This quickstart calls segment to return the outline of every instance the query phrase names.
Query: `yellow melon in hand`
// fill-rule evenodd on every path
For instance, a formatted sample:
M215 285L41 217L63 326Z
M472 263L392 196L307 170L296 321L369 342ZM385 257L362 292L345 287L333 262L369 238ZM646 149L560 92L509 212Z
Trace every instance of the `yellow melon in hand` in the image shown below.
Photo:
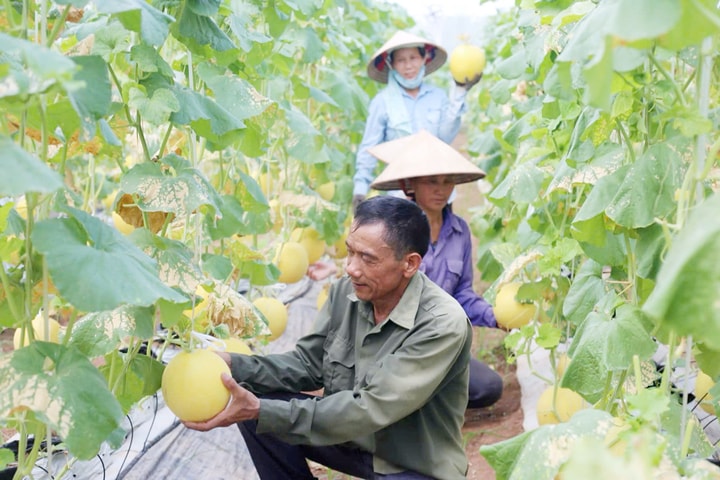
M184 421L205 421L215 416L224 409L230 398L230 393L222 382L221 377L222 372L230 374L230 369L223 359L214 352L207 350L198 349L190 352L184 350L175 355L168 363L162 375L161 386L163 397L169 409L180 419Z
M453 78L457 83L464 84L474 79L478 75L483 73L486 63L486 58L484 50L478 46L467 44L461 44L452 51L449 61L449 68Z
M496 295L495 304L493 309L498 325L508 330L521 327L528 324L534 317L537 309L536 305L532 303L521 303L516 300L517 293L522 284L518 282L503 284Z

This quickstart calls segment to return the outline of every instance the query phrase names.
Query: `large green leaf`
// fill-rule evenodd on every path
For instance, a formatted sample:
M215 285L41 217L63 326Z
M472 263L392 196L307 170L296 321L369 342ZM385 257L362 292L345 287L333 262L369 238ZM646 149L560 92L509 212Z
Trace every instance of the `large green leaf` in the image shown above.
M84 212L68 209L71 217L45 220L36 224L32 236L32 240L37 250L45 255L49 271L60 294L78 309L89 312L111 310L121 305L149 306L161 298L181 303L187 299L161 282L158 277L156 263L113 228Z
M320 39L314 29L309 27L301 28L293 23L287 28L283 34L278 40L281 46L279 52L285 56L294 58L301 55L301 62L308 63L316 62L322 58L326 48Z
M581 267L573 281L563 304L563 314L571 321L577 324L581 323L604 295L606 288L602 279L602 265L592 260L587 260Z
M607 376L611 372L629 369L636 354L642 360L649 358L658 347L643 326L641 310L626 303L610 314L595 311L590 312L577 331L568 353L574 359L568 366L562 380L562 386L576 391L591 402L597 401L604 390Z
M531 203L536 200L540 191L544 177L543 171L531 162L526 162L516 166L489 195L489 198L500 200L501 199L522 203Z
M120 353L117 349L105 356L105 364L99 369L107 379L108 383L115 386L114 393L124 412L128 412L141 400L156 393L161 388L161 380L164 367L162 363L148 355L143 354L129 355Z
M199 15L210 16L215 15L218 11L219 7L221 3L220 0L186 0L186 7L193 11L195 13Z
M140 114L142 119L153 125L157 126L165 124L172 114L180 110L180 103L171 90L162 88L156 89L150 97L142 90L138 88L131 88L129 91L128 106L137 110Z
M110 392L104 378L90 361L76 350L65 346L46 342L34 342L30 345L0 358L0 405L3 411L24 405L35 411L36 415L61 437L72 455L80 459L89 459L97 453L102 443L118 430L123 413L116 399Z
M156 73L149 76L140 83L147 88L148 95L152 96L155 90L162 88L171 89L178 101L181 109L171 115L170 120L177 125L191 125L197 134L217 144L228 144L239 137L245 124L233 114L210 97L185 87L173 84L166 78Z
M638 230L639 238L636 243L635 253L637 257L637 273L640 277L648 279L655 279L660 268L663 262L665 250L668 246L667 239L661 226L655 223L649 227Z
M252 284L257 285L268 285L277 283L280 273L279 269L265 256L241 242L234 242L231 247L230 258L233 265L238 271L241 277L249 279Z
M664 34L677 24L681 17L682 10L681 5L681 0L616 0L607 3L613 3L612 16L606 19L608 32L617 36L622 39L630 41L645 39L654 39Z
M0 135L0 170L2 174L0 178L0 196L17 196L28 192L49 193L63 187L64 183L61 176L36 157L27 152L8 137Z
M273 102L259 93L250 83L243 79L236 77L226 75L224 71L207 63L203 63L198 66L198 73L200 77L212 90L218 103L233 114L238 119L243 120L260 114L266 110Z
M272 226L272 222L268 208L260 212L248 210L244 208L242 202L235 197L226 195L222 197L220 211L223 216L219 219L206 214L206 221L211 238L216 240L229 237L236 234L241 235L247 235L260 234L268 232Z
M587 86L585 93L585 101L591 106L606 112L610 110L612 100L614 71L613 64L613 51L611 47L612 40L608 36L604 39L606 47L601 55L597 55L594 62L588 64L584 70L584 74Z
M129 336L150 339L153 333L154 321L152 308L128 306L124 305L113 310L89 313L76 322L73 328L68 342L68 346L74 347L89 358L99 357L118 349L124 340Z
M184 8L182 12L181 16L177 24L177 36L183 41L190 44L192 48L208 45L214 50L220 52L230 50L236 48L232 41L218 26L214 19L206 15L201 15L189 8ZM187 0L189 3L196 4L202 3L197 0Z
M679 0L682 7L682 12L679 21L675 23L672 29L658 38L658 43L665 48L675 51L679 51L687 47L699 44L703 39L716 35L720 32L720 17L715 0Z
M556 168L555 174L548 188L548 193L558 189L566 191L572 191L573 187L580 185L594 185L602 178L616 170L620 167L625 158L625 152L619 145L606 143L599 146L594 152L593 157L590 161L571 166L570 163L576 163L569 158L563 160Z
M480 452L488 461L495 471L497 480L551 480L555 479L562 464L567 461L572 451L572 446L585 437L602 439L613 424L610 413L593 409L586 409L578 412L567 422L556 425L546 425L516 437L504 441L481 447Z
M132 238L136 245L158 262L159 278L167 285L178 288L182 291L191 294L195 292L198 285L205 280L200 269L194 258L194 254L185 243L164 237L154 235L147 229L133 231Z
M716 194L706 200L694 211L687 224L673 240L657 278L656 287L642 308L664 329L675 331L681 336L696 335L700 338L720 338L720 271L717 267L720 257L720 219L717 214L720 208L720 195ZM713 348L720 350L716 343Z
M604 215L600 214L588 220L580 221L576 221L572 223L571 231L572 237L576 239L587 256L592 259L601 264L611 266L624 264L627 260L626 238L624 233L615 234L606 224Z
M627 176L630 166L624 166L607 175L601 177L596 183L573 220L573 224L590 220L604 213L609 204L613 201L614 196L622 184L623 180Z
M130 30L141 33L142 40L151 45L156 46L163 44L169 32L169 25L175 21L173 17L162 12L154 8L151 3L141 0L96 0L95 4L99 12L116 15L125 27Z
M149 73L157 72L169 79L173 79L173 70L156 49L149 45L140 43L142 44L133 45L130 51L130 58L138 67L142 72Z
M489 445L484 445L480 448L480 452L486 459L493 469L497 480L506 480L510 478L522 451L528 441L532 431L528 431L499 442L493 443Z
M654 145L638 158L627 173L622 183L605 211L608 216L618 224L628 228L637 228L646 227L654 223L656 218L663 218L675 209L676 203L674 198L675 192L681 185L684 171L683 162L689 158L689 142L685 139L674 140Z
M13 37L4 33L0 33L0 44L2 48L0 55L1 63L10 66L0 70L3 87L0 91L0 98L34 94L43 92L58 83L72 88L70 82L77 67L71 59L57 52L28 41Z
M84 86L70 92L69 99L81 120L87 136L91 137L95 135L96 121L108 114L111 103L111 86L106 62L100 56L94 55L90 56L73 56L72 59L79 67L73 78Z
M171 212L182 217L204 205L212 206L216 212L220 211L220 202L217 193L200 171L196 169L185 159L174 154L164 156L159 162L145 162L136 165L123 176L120 186L124 192L138 194L137 207L144 211L154 211Z
M319 70L324 76L326 85L322 90L332 97L339 106L345 110L357 111L359 115L364 117L367 113L368 103L368 95L353 80L353 76L348 72L331 70L327 68L320 68Z
M250 51L254 45L269 42L273 39L266 34L254 30L252 22L252 17L259 14L259 7L248 2L240 2L234 5L233 12L228 18L230 29L238 40L240 48L246 52Z

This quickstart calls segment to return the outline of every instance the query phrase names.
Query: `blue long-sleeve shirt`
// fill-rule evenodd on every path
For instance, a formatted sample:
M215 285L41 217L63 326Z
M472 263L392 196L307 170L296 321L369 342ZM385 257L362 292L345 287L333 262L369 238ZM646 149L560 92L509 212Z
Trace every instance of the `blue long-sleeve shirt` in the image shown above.
M453 141L459 131L461 124L461 117L465 110L465 98L468 92L463 88L454 86L449 97L439 88L423 82L417 96L413 97L404 90L402 91L403 99L414 134L424 129L449 144ZM390 127L384 96L385 89L374 97L369 106L369 111L364 134L356 156L356 168L354 178L354 195L366 195L375 176L374 171L378 160L366 150L381 143L399 138L406 135Z
M464 309L473 326L497 327L497 323L491 305L473 290L473 269L471 237L470 231L466 222L446 208L443 212L443 224L436 245L429 248L422 261L420 268L428 277L456 299Z

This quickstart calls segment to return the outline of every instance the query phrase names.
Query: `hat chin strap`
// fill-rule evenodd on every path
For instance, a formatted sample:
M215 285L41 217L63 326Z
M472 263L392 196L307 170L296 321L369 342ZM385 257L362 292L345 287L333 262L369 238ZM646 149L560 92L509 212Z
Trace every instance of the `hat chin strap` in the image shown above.
M395 70L390 67L389 74L399 85L408 90L412 90L418 88L421 84L425 75L425 65L423 65L418 73L415 77L411 79L407 79L400 74Z
M414 195L414 192L408 179L400 179L398 182L400 187L405 194L406 196L410 196Z

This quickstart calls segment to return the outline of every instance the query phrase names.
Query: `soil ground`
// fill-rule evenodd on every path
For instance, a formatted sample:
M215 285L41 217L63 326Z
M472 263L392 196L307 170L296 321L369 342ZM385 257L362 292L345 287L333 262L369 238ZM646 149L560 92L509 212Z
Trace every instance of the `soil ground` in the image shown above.
M501 398L495 405L475 412L468 411L464 431L466 443L466 451L470 464L468 480L495 480L495 472L479 452L480 446L492 444L517 435L523 432L523 412L521 406L521 392L516 373L516 365L507 363L506 351L502 343L507 332L497 329L475 328L474 352L477 358L494 368L504 378L504 389ZM476 182L456 186L457 199L453 202L454 212L469 223L471 216L469 209L485 202ZM461 131L452 145L463 153L468 140ZM482 293L487 286L482 284L476 271L474 287L477 292ZM473 239L473 260L477 263L476 250L478 239Z

